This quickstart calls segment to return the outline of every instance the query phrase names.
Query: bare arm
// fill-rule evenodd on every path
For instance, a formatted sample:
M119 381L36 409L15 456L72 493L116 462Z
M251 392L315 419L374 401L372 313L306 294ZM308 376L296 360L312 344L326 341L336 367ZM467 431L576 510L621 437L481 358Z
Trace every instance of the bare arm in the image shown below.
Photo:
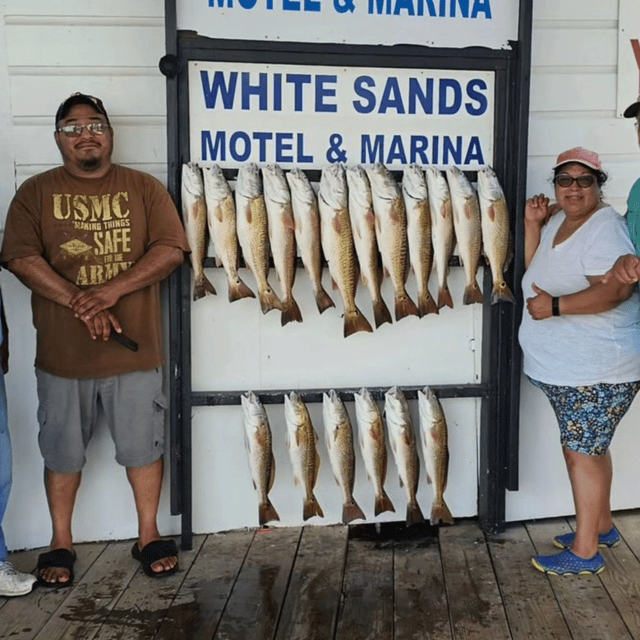
M546 224L550 214L549 209L549 198L542 194L531 197L527 202L525 208L525 268L528 268L538 247L540 240L542 227Z
M94 317L98 312L113 307L122 296L160 281L167 277L184 259L183 251L179 248L162 245L157 245L146 252L134 265L106 283L76 292L70 297L69 304L76 316L86 321Z
M561 315L576 315L595 314L613 309L629 298L633 290L633 284L624 284L613 278L604 283L602 276L587 277L591 286L581 291L559 297L559 309ZM526 299L526 306L533 319L538 320L546 319L552 316L552 295L532 284L536 296Z
M78 287L58 274L41 255L34 255L21 258L14 258L8 262L7 267L19 280L40 297L44 298L68 308L71 308L71 299L81 291ZM87 327L93 339L100 338L105 340L109 338L112 326L116 331L121 332L120 324L110 311L105 311L99 315L83 321Z

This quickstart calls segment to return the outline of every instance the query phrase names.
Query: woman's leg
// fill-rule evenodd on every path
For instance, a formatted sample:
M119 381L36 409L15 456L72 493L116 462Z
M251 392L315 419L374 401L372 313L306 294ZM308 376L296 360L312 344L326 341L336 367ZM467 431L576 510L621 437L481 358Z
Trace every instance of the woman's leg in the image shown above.
M4 376L0 370L0 561L6 561L7 557L7 549L4 534L2 528L2 523L8 502L12 479L12 453L7 421L7 409Z
M571 484L577 519L576 534L572 551L577 555L584 558L592 558L597 552L598 534L608 532L612 526L610 507L610 496L612 476L612 466L611 457L609 452L601 456L581 454L567 449L563 449L566 464Z

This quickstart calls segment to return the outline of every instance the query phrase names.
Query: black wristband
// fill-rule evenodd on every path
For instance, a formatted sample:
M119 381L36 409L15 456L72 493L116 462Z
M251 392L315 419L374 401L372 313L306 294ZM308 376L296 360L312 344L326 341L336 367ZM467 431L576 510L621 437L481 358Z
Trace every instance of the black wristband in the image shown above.
M559 297L554 296L553 298L552 296L552 316L553 316L557 317L561 315L559 307Z

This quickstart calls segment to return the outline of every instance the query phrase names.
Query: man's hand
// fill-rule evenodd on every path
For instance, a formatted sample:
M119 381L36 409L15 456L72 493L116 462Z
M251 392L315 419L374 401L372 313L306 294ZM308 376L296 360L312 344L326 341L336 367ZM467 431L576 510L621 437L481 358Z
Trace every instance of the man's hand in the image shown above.
M632 284L640 281L640 258L634 254L628 254L620 256L613 266L604 276L602 281L605 285L614 278L624 284Z
M87 327L93 340L101 339L106 341L110 338L112 329L113 327L119 334L122 330L120 324L113 314L109 310L104 310L96 313L88 319L81 318L81 319Z
M532 288L537 295L526 299L526 306L529 313L534 320L546 319L552 317L552 296L548 293L540 288L534 283L532 283Z
M69 300L69 305L75 316L85 322L92 319L100 312L111 308L115 305L119 298L118 294L114 292L114 288L106 284L104 285L99 285L78 292Z

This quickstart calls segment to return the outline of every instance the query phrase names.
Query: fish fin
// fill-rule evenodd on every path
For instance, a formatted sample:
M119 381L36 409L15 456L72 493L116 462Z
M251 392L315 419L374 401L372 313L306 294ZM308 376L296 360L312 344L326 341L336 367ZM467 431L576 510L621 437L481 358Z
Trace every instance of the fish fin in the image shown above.
M368 227L369 226L373 227L376 223L376 218L374 212L372 208L369 208L367 212L364 217L364 219Z
M437 305L435 301L431 295L428 289L427 289L419 295L418 300L418 304L419 316L422 317L432 313L438 314L439 312Z
M432 484L432 480L430 475L427 469L426 476L427 482L430 486Z
M383 489L381 496L376 497L374 511L376 517L381 513L390 511L395 513L395 509L393 504Z
M278 297L272 289L269 288L259 293L262 313L265 314L274 309L281 310L283 309L282 303Z
M271 521L279 521L280 517L268 498L267 499L266 503L259 505L259 524L262 526L266 524Z
M419 311L415 304L405 291L404 295L396 295L395 302L395 319L398 321L408 316L419 316Z
M392 318L389 310L384 300L380 297L378 300L373 302L374 320L377 329L383 324L388 323L392 324Z
M366 520L366 516L354 499L351 503L343 504L342 519L343 524L347 524L356 519L361 519Z
M477 281L475 279L473 283L466 286L464 291L463 300L463 305L469 305L475 303L483 304L483 295L478 285Z
M294 321L297 322L302 322L302 316L298 305L292 295L283 301L283 307L281 317L281 326L284 326L290 322Z
M336 234L340 235L342 233L342 229L338 215L334 215L332 218L331 223L332 221L332 226Z
M454 307L450 291L446 284L439 289L438 300L438 307L439 309L445 306L452 308Z
M327 309L335 306L334 302L326 291L322 286L315 297L316 303L318 310L321 314Z
M500 301L515 303L515 299L511 291L506 283L503 279L502 281L494 283L492 292L491 303L495 304Z
M203 297L208 294L216 295L217 293L213 285L204 274L194 283L193 300L195 301Z
M374 332L370 324L366 318L356 306L352 312L345 312L344 321L344 338L348 337L354 333L361 331Z
M399 486L402 488L404 488L404 483L401 476L399 476Z
M332 290L335 291L339 290L338 289L338 286L335 280L332 277L331 282Z
M222 262L220 258L216 255L214 259L216 267L218 267L218 268L222 266Z
M424 516L415 498L413 502L408 502L407 506L406 517L406 526L409 527L415 524L424 522Z
M391 220L395 223L404 222L403 217L399 215L398 211L395 205L392 205L389 210L389 219Z
M282 226L286 229L293 231L295 231L295 221L291 210L287 210L289 211L284 211L281 217Z
M317 501L313 493L310 498L305 501L303 511L303 520L305 521L314 516L324 517L323 511Z
M254 298L256 297L254 292L238 277L237 282L229 282L229 289L228 293L229 297L229 302L233 302L243 298L249 297Z
M433 503L430 519L430 523L434 525L442 523L451 525L454 524L454 519L448 507L443 498L440 503Z

